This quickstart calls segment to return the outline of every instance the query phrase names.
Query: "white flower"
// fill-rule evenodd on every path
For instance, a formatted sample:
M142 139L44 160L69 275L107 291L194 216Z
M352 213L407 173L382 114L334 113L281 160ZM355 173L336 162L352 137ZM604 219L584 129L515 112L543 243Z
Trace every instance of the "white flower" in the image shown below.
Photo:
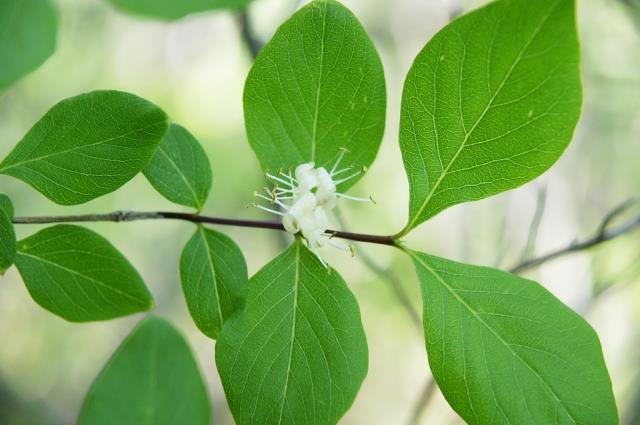
M309 249L318 257L322 264L326 266L318 251L322 246L329 245L342 250L353 252L352 248L347 244L332 240L333 235L326 233L330 226L328 213L336 207L338 197L363 202L372 202L372 198L366 199L353 197L337 192L337 186L361 174L365 169L359 171L336 181L335 177L351 170L351 167L336 170L346 151L342 149L337 160L330 173L323 167L316 168L314 163L304 163L297 166L293 174L280 172L276 175L266 174L267 178L273 181L276 186L272 189L265 188L267 195L256 193L255 195L279 207L280 211L259 205L257 207L282 217L282 223L286 231L292 234L301 234L306 241Z

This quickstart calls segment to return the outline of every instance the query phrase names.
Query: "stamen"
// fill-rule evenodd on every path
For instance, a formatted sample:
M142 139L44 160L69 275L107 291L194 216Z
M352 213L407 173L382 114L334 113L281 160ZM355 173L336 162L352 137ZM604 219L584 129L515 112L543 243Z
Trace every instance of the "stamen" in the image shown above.
M292 193L295 191L291 189L288 189L276 187L275 189L277 192L284 193Z
M260 209L280 216L284 216L287 214L282 213L282 212L270 209L261 205L255 204L254 205L254 206Z
M272 203L276 200L272 197L269 197L259 193L255 192L254 191L254 196L268 201Z
M296 182L298 181L290 174L292 173L286 174L281 171L280 170L279 175L290 179L291 183Z
M351 166L344 168L338 171L332 172L330 175L332 178L343 173L351 170L355 167L352 166Z
M316 248L310 247L307 245L310 251L315 255L322 265L323 267L328 268L327 264L322 258Z
M268 173L266 173L266 177L278 182L286 185L290 187L291 187L295 186L293 184L282 179L276 176L274 176Z
M331 170L329 174L333 176L335 171L339 165L344 155L348 150L345 148L340 148L340 152L336 161L336 162Z
M345 252L351 252L351 249L345 244L341 244L334 241L333 241L331 237L327 237L325 241L326 244L332 247Z
M355 173L349 176L339 180L333 183L336 185L336 186L349 180L361 174L365 171L366 171L366 167L363 167L362 169Z
M336 196L358 202L370 202L374 204L376 204L375 200L371 197L367 198L361 198L355 197L341 193L336 193Z

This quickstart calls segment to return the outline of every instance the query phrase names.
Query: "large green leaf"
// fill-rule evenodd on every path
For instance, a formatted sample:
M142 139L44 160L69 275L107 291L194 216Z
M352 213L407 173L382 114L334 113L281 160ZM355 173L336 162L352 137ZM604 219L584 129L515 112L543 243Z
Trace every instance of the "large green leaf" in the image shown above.
M65 205L80 204L116 190L145 168L168 128L167 115L155 105L132 94L115 91L96 91L63 100L47 112L32 128L0 165L0 172L21 179L32 186L54 202Z
M430 368L449 404L470 424L568 424L597 425L618 424L617 412L610 381L597 335L585 321L537 283L499 270L462 264L410 251L416 266L423 293L425 336Z
M45 229L25 239L18 242L18 252L15 263L33 299L44 308L69 321L82 322L110 319L150 309L154 303L140 275L122 254L105 239L94 232L82 227L73 225L57 225Z
M246 6L253 0L108 0L111 4L128 13L171 21L182 18L190 14L217 9L238 9Z
M402 102L400 144L410 186L410 219L404 233L450 206L468 201L478 200L521 185L540 175L558 159L570 141L580 113L581 103L581 88L579 72L579 49L576 32L573 0L505 0L494 2L451 23L438 33L417 57L407 77Z
M383 135L386 103L384 75L380 59L367 34L352 13L334 0L317 0L304 7L279 28L271 41L264 46L250 72L245 85L244 104L247 134L251 145L263 169L291 169L302 163L313 161L317 166L332 167L342 147L349 150L342 165L358 167L368 166L375 158Z
M199 329L208 336L215 339L229 317L242 307L242 292L246 287L248 279L246 263L238 246L226 235L198 226L198 228L182 252L180 263L180 271L182 286L190 313Z
M16 237L12 221L14 211L12 201L5 195L0 193L0 275L2 275L14 262L16 254Z
M183 336L166 321L155 317L149 317L139 324L121 345L99 375L89 391L79 416L77 425L209 425L211 414L206 388L193 355Z
M312 424L317 425L336 424L352 403L367 372L368 362L367 347L357 302L337 272L323 267L314 255L307 250L299 240L294 245L263 268L250 280L245 310L232 317L222 330L216 349L216 362L231 410L238 425L257 424Z
M144 171L144 175L159 193L169 200L178 204L201 209L206 201L211 187L212 180L211 167L206 153L198 141L184 128L176 124L172 124L164 138L157 148L154 156Z
M57 21L55 9L49 0L1 0L0 8L0 92L22 77L38 68L48 58L54 53L56 43Z

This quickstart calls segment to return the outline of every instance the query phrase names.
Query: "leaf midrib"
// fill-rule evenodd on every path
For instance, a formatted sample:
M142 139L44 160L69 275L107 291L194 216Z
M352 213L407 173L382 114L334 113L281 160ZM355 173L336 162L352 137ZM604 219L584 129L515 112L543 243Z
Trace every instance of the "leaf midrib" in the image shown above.
M282 397L282 401L279 414L278 425L282 424L284 405L286 401L286 396L288 388L288 385L291 374L291 367L296 327L296 315L298 307L298 295L299 277L300 255L300 242L296 240L295 269L292 315L292 327L290 339L289 357L286 372L286 378Z
M311 162L315 161L317 138L317 130L320 105L320 96L322 84L324 60L325 38L326 20L327 2L323 2L324 6L322 13L322 31L320 43L321 48L320 55L319 73L318 80L318 85L316 95L312 134L311 147Z
M554 10L559 5L561 0L558 0L553 6L549 8L549 12L543 17L533 32L531 36L520 51L495 93L493 94L479 117L468 132L465 129L465 136L460 146L454 155L440 175L432 188L416 213L410 221L401 232L402 237L415 227L416 223L420 218L430 201L434 197L435 192L446 176L451 167L466 146L466 144L473 133L491 107L493 103L501 91L514 70L521 60L524 53L529 47ZM464 128L464 118L461 114L460 118ZM460 74L463 73L461 68Z
M139 303L141 300L130 295L117 288L108 285L103 282L97 280L80 272L66 267L59 264L35 255L29 254L23 251L18 251L17 254L19 256L29 257L34 259L65 271L73 275L81 277L88 280L97 285L108 290L115 292L137 303Z
M481 318L477 312L457 294L453 288L432 268L417 255L413 252L409 251L410 256L423 266L429 273L430 272L439 283L464 307L493 335L503 344L505 348L527 368L544 386L547 390L554 398L558 405L562 407L562 409L570 420L576 425L579 423L576 420L567 409L561 401L558 395L551 387L535 370L530 364L515 351L511 347L504 338L485 321Z
M164 119L161 121L154 122L144 126L113 137L89 144L75 146L71 148L32 158L11 164L8 166L0 166L0 173L3 173L11 169L34 162L39 161L78 150L103 144L129 135L137 132L146 130L147 128L155 126L165 121Z
M199 231L202 238L204 242L206 249L207 264L209 265L212 274L213 284L220 325L221 330L224 322L218 289L217 279L217 275L211 256L212 249L205 233L205 229L201 226L199 226Z
M195 191L195 189L190 183L182 171L178 166L170 155L164 150L163 146L159 145L158 150L167 160L176 171L180 177L183 182L191 193L193 197L193 200L196 206L197 210L200 210L202 207L200 200Z

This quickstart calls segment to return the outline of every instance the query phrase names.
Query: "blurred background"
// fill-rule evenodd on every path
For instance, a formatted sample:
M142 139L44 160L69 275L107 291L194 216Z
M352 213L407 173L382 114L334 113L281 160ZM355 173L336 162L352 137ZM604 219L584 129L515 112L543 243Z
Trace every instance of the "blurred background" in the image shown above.
M247 207L254 190L263 186L263 178L244 133L241 99L244 79L253 61L240 36L237 17L227 12L197 14L171 24L128 16L99 0L56 0L60 23L57 51L42 67L0 94L0 158L5 156L44 112L61 99L96 89L122 89L152 100L199 138L210 156L215 182L204 214L262 219L261 211ZM510 268L525 259L568 246L573 241L590 237L610 211L625 201L640 196L640 2L633 0L578 0L583 59L584 111L575 139L559 163L545 175L522 188L485 200L448 209L407 238L412 247L461 261ZM96 374L142 315L100 323L70 324L35 305L13 267L0 282L0 425L73 425L84 396ZM409 307L419 312L421 305L416 277L410 262L395 250L362 245L356 258L327 250L328 261L345 277L360 303L370 351L370 371L353 406L340 423L347 424L462 424L431 384L423 338ZM600 335L623 423L640 425L640 232L629 232L613 241L530 268L524 275L538 280L590 322ZM481 5L482 1L434 0L344 0L368 30L383 60L387 79L388 103L386 134L379 156L366 177L351 192L357 196L374 196L378 205L342 204L341 217L347 230L383 234L397 232L407 220L408 189L397 142L400 96L405 74L418 51L452 16ZM214 365L214 343L198 332L188 314L179 284L178 257L193 230L190 224L166 221L90 225L109 239L136 265L156 298L156 313L170 319L187 337L208 382L215 424L233 424ZM179 210L155 192L141 175L115 193L79 207L61 208L21 182L0 175L0 190L13 198L18 216L130 210ZM252 274L283 249L283 235L266 230L223 228L242 247ZM249 11L256 35L265 41L299 5L295 0L255 0ZM611 226L640 214L640 206L632 207ZM39 226L18 227L19 238L35 232Z

